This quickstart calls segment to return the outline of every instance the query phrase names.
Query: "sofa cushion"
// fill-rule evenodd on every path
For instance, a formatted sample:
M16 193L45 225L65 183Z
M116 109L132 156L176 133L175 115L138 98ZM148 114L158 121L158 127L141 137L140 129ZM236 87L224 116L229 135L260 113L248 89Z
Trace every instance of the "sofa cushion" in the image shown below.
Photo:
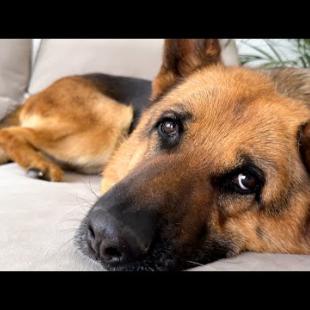
M201 266L191 269L191 271L310 271L310 255L300 255L278 254L274 254L266 253L262 254L256 253L244 253L240 255L229 259L224 259L205 265Z
M27 178L23 170L15 164L7 164L0 167L0 270L68 270L72 271L87 270L103 270L100 266L78 252L73 243L74 234L82 218L96 198L95 194L98 190L100 177L92 176L82 176L75 174L67 173L63 183L53 183Z
M64 183L53 183L26 178L24 171L15 164L8 164L0 167L0 271L14 271L18 270L27 271L105 271L100 265L78 252L73 242L75 232L85 214L98 197L100 177L96 176L83 176L71 173L66 173ZM300 255L262 254L246 253L234 258L220 260L210 264L191 269L191 271L225 271L294 270L310 270L310 256Z
M0 42L0 110L0 120L2 119L18 105L22 103L24 99L24 95L28 86L31 70L31 54L32 44L31 39L1 39Z
M29 90L31 94L38 92L55 80L61 77L74 74L79 74L97 72L101 72L109 74L143 78L151 80L156 75L160 68L163 43L163 39L44 39L41 43L35 62ZM237 51L233 40L220 40L223 47L222 57L225 63L229 65L238 63Z

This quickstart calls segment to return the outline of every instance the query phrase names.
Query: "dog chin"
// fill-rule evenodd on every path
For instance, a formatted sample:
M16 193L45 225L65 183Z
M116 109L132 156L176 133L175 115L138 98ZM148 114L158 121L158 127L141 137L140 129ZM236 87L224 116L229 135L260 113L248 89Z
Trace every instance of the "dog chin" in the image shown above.
M127 263L108 265L110 264L105 264L101 262L102 266L108 271L130 272L133 271L143 272L166 271L174 271L181 270L181 268L173 261L168 259L163 261L162 263L151 261L147 259L145 260Z
M198 253L191 259L186 259L178 257L175 255L168 254L165 250L161 251L158 248L149 253L147 258L134 262L130 262L126 263L109 265L104 263L105 262L100 262L105 269L109 271L125 271L123 272L132 271L137 271L141 272L146 271L146 272L151 271L165 272L182 271L202 265L213 262L220 259L227 257L227 251L219 253L218 251L214 252L209 252L206 256L202 253Z

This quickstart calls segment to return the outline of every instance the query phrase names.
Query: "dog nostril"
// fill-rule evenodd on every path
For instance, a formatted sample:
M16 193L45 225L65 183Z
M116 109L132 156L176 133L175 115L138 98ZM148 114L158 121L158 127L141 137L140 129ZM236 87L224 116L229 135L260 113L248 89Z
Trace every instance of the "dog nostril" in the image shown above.
M112 259L120 259L122 257L122 253L115 247L108 247L104 249L104 254L107 258Z

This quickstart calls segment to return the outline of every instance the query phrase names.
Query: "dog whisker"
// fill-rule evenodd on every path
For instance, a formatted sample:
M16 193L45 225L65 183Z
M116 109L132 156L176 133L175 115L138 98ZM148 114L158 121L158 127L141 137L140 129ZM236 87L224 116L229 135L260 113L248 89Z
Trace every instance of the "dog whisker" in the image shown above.
M90 191L94 196L96 199L99 199L99 194L96 193L92 186L91 181L92 180L88 179L88 184Z

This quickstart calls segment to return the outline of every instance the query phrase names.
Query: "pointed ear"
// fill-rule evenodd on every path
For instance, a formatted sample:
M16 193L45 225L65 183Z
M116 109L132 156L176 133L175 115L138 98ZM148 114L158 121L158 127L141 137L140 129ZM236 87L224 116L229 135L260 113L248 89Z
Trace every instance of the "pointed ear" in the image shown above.
M153 82L151 99L154 100L158 98L177 82L178 79L183 78L189 75L199 68L212 64L220 62L221 49L219 40L215 39L166 39L164 43L163 62L160 71Z

